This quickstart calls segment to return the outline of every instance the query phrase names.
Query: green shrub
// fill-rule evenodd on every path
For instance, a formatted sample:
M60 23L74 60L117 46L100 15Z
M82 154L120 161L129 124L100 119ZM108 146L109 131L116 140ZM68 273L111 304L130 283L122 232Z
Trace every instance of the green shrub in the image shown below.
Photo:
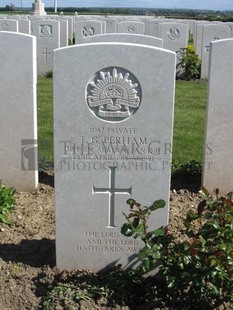
M186 80L199 79L200 77L201 66L201 62L198 56L196 55L194 47L192 45L188 45L186 49L181 50L178 54L178 58L180 59L179 63L177 65L177 79Z
M48 78L53 78L53 72L51 69L50 71L46 72L45 77Z
M51 161L47 160L44 155L42 158L39 158L38 163L38 171L41 172L45 172L49 170L52 166L52 165Z
M172 176L175 177L193 177L201 175L202 169L202 165L198 162L194 160L190 160L182 164L172 166Z
M68 283L62 284L62 283L52 289L48 294L44 300L43 303L43 309L45 310L62 309L81 309L81 305L79 308L78 306L82 300L87 300L94 299L96 295L100 294L101 290L97 287L89 285L85 285L87 286L81 288L76 285L72 283Z
M185 222L186 227L185 231L181 231L182 238L177 239L168 233L167 228L163 227L150 231L148 229L148 218L153 211L165 207L165 202L162 200L155 201L150 207L143 206L131 198L127 202L130 206L130 211L129 215L125 215L127 222L122 227L121 231L124 235L136 238L140 237L146 246L139 253L142 263L138 270L143 273L155 268L160 261L161 265L158 274L161 275L166 283L167 290L167 294L172 302L176 299L185 303L191 305L191 309L213 309L227 302L233 304L233 198L233 193L230 193L225 196L220 196L217 194L215 198L209 194L205 188L200 193L203 199L199 204L196 212L191 211L187 213L187 218Z
M8 218L8 214L12 212L15 208L15 205L14 190L11 188L4 186L1 179L0 182L0 222L2 222L6 224L12 224L12 221Z

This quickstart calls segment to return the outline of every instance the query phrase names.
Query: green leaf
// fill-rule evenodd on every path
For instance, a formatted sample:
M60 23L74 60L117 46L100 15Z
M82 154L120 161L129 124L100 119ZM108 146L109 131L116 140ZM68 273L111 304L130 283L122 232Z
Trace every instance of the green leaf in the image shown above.
M132 236L134 232L133 231L131 225L127 223L126 223L122 225L121 229L121 233L126 236Z
M157 229L153 232L155 236L164 236L166 232L166 229L163 227L161 227Z
M2 214L0 214L0 219L3 223L8 224L13 224L13 222L9 219L8 218L6 215Z
M212 267L217 265L218 263L218 262L215 258L211 258L210 263L211 268Z
M133 207L133 205L137 202L133 199L131 198L127 200L126 203L132 207Z
M164 208L166 204L164 200L158 200L156 201L148 208L149 210L154 211L161 208Z
M191 222L199 218L199 215L195 213L192 211L190 211L187 215L187 221L190 222Z
M201 191L200 189L199 193L203 198L208 198L210 195L208 191L205 187L201 187Z
M199 204L197 210L198 208L198 213L200 216L203 212L206 205L206 200L202 200Z
M136 227L135 231L138 235L143 236L144 234L144 228L142 224L140 224Z
M133 222L132 223L133 228L136 228L139 224L139 218L134 218Z

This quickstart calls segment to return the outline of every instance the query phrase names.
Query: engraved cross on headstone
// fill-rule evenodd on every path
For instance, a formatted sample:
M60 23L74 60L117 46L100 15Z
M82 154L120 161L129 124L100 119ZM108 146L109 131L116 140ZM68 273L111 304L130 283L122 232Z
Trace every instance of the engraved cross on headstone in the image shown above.
M45 61L47 64L48 60L48 55L51 55L51 52L48 52L48 48L46 47L42 53L43 56L44 54L45 58Z
M109 166L109 187L105 188L98 188L94 186L93 187L92 192L93 190L93 194L108 194L109 196L109 207L108 226L106 227L111 228L116 227L114 223L115 200L115 194L127 194L131 195L132 189L132 185L131 187L127 189L123 188L115 188L115 178L116 168L118 167L113 167Z

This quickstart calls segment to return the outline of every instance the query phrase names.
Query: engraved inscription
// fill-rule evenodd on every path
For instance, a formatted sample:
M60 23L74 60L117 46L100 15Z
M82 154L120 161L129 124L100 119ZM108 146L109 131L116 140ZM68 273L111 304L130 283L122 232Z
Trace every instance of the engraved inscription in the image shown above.
M127 32L131 33L135 33L136 32L136 28L132 25L131 25L127 27Z
M92 112L99 118L106 121L117 122L121 121L127 118L136 112L140 105L141 101L141 87L138 81L134 75L126 70L122 68L116 67L108 67L96 73L90 80L87 86L86 93L86 97L87 103Z
M180 36L180 31L175 27L171 27L167 33L168 38L172 40L177 40Z
M215 36L213 38L214 41L219 40L219 37Z
M110 20L106 20L106 25L109 27L113 25L113 22Z
M85 232L84 237L84 242L77 244L76 248L78 252L84 252L113 253L136 253L141 250L141 246L139 242L133 238L127 238L119 232L102 232L97 231L95 232Z
M106 227L111 228L115 227L114 220L115 200L115 194L127 194L131 195L132 189L132 187L128 188L129 189L119 188L115 188L115 175L116 167L111 167L110 165L109 170L109 187L107 188L98 188L94 186L93 187L92 192L93 190L93 194L108 194L109 196L109 207L108 226Z
M46 25L40 25L39 28L39 32L40 36L47 37L51 37L52 35L52 25L44 24Z
M8 29L8 24L5 22L4 22L0 24L0 31L7 31Z
M51 55L51 52L48 52L48 48L47 47L43 49L45 50L42 52L42 54L44 57L45 63L49 62L48 61L48 56Z
M83 27L82 32L83 37L89 37L94 35L94 28L92 26L88 25L87 25Z

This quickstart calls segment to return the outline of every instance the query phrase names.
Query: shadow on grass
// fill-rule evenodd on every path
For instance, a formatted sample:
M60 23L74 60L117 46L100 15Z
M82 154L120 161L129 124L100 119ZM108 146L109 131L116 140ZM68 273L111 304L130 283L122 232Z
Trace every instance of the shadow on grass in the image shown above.
M191 192L197 193L200 190L201 186L201 174L198 174L194 176L192 175L176 175L171 177L171 190L175 189L176 190L185 189L190 191Z
M52 168L50 170L46 171L40 171L39 174L39 182L43 184L48 185L54 188L54 172Z

